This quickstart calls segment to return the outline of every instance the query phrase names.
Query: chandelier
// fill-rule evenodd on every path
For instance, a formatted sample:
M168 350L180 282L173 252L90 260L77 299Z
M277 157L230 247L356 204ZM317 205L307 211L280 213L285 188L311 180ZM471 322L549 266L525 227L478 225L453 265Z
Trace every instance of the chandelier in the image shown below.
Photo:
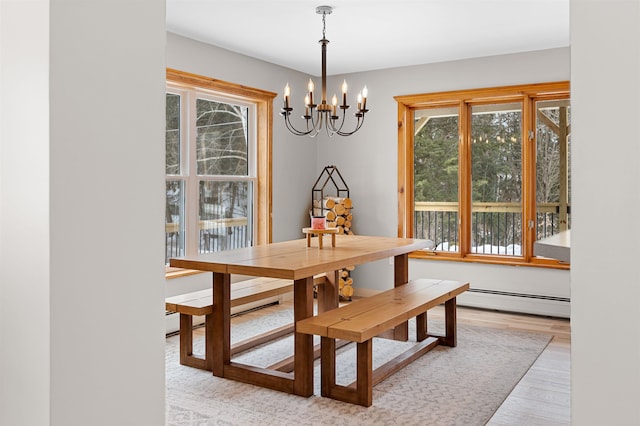
M317 6L316 13L322 15L323 28L321 41L320 39L322 58L322 86L321 99L319 104L314 103L314 90L315 86L311 78L307 86L308 91L304 98L305 112L303 116L305 126L304 130L297 130L289 120L293 109L290 105L290 88L288 83L284 90L284 105L281 112L288 130L295 135L315 137L324 129L329 137L335 134L342 136L352 135L360 129L364 121L365 114L369 111L366 106L368 92L365 85L357 97L357 108L355 114L357 121L355 127L352 131L343 131L346 115L346 110L351 107L347 104L347 91L348 87L345 80L342 85L342 103L338 106L338 97L334 94L330 104L327 103L326 90L326 53L328 41L325 35L326 27L325 16L331 14L333 8L329 6ZM338 109L342 111L338 116Z

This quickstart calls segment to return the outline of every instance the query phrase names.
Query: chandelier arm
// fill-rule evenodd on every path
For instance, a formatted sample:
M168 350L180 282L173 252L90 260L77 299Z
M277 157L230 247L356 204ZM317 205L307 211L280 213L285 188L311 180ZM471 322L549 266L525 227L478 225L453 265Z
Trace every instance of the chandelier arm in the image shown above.
M356 128L352 131L351 132L347 132L337 131L336 133L340 136L350 136L357 132L361 127L364 122L364 115L363 113L362 117L358 117Z
M340 126L338 127L335 126L335 121L337 120L331 120L331 126L332 134L337 133L341 130L343 126L344 126L346 113L344 109L342 112L342 117L340 120Z
M336 132L336 129L334 128L333 121L329 113L326 113L324 119L325 117L326 122L324 128L325 126L325 131L328 137L332 137Z
M317 136L321 128L322 118L320 111L316 111L317 117L317 122L314 118L314 109L312 108L310 112L310 115L311 129L309 129L309 120L306 120L307 124L307 129L309 130L309 134L313 137Z
M347 110L343 108L342 113L342 117L340 120L340 127L337 127L337 129L334 125L334 133L337 133L339 136L342 129L344 127L344 123L346 123L347 114Z
M303 136L310 135L313 131L315 129L308 130L308 124L307 127L307 131L301 131L295 128L293 125L290 121L290 113L286 111L284 111L280 114L283 115L285 119L285 124L288 130L292 133L298 136Z

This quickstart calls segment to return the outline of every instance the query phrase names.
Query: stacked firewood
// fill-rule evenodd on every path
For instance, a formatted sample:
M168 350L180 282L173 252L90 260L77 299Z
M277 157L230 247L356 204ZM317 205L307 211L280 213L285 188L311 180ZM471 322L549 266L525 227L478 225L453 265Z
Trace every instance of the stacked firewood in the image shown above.
M350 301L354 293L353 284L353 280L351 276L351 272L355 269L354 265L346 268L339 271L340 278L339 279L339 295L344 298Z
M314 215L324 215L326 218L328 228L337 228L339 234L343 234L354 235L351 229L352 213L352 202L350 198L334 197L326 197L322 200L314 200Z
M339 234L354 235L352 228L352 200L347 197L326 197L322 200L314 200L313 205L313 214L317 216L324 215L326 219L326 224L327 228L337 228ZM352 285L353 281L351 274L356 267L352 266L339 271L339 293L342 298L350 300L354 292Z

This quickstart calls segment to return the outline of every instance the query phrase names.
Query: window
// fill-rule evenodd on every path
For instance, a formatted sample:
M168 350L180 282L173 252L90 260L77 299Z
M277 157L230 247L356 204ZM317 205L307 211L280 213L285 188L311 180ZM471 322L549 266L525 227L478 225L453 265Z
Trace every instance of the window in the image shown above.
M415 257L556 267L565 269L569 266L558 261L534 256L534 241L570 229L570 102L568 81L540 84L403 96L397 96L399 123L399 201L400 211L398 236L424 238L433 240L436 248L415 253Z
M166 165L165 264L172 257L198 253L205 253L244 247L271 241L271 191L272 101L276 94L173 70L167 70L166 117Z

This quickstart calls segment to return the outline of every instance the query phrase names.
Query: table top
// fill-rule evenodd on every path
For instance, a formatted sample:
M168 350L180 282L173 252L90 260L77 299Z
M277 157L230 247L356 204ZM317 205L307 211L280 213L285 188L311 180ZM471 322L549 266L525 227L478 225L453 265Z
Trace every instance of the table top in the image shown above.
M429 240L351 235L337 235L339 243L334 247L328 247L323 250L307 246L306 239L301 239L218 252L169 259L172 267L223 273L291 279L301 279L325 272L400 255L428 247Z

